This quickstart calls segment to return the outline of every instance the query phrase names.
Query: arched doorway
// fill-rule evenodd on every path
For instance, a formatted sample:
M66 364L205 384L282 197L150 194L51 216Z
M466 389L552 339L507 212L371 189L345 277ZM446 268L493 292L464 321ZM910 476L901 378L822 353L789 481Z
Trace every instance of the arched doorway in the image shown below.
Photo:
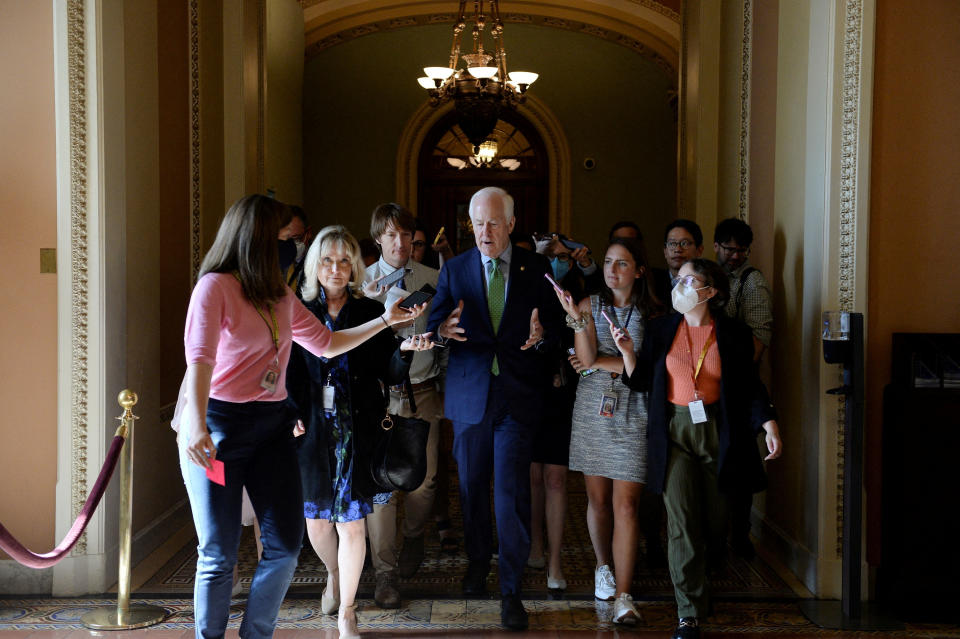
M450 111L436 122L425 136L418 155L417 214L431 233L443 226L455 252L461 252L473 246L473 235L469 224L468 207L470 198L478 189L488 186L498 186L508 191L515 199L516 230L527 233L550 230L549 195L550 165L544 141L531 122L515 111L502 113L492 134L488 137L487 158L481 159L475 156L471 145L457 123L457 113Z

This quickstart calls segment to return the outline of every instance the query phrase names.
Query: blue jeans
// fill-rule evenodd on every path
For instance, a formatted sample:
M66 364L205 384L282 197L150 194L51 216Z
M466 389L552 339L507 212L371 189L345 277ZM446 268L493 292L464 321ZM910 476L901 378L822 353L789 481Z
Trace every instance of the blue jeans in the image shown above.
M517 421L508 413L500 380L493 377L483 420L477 424L454 422L454 441L453 452L458 468L466 552L470 563L482 566L489 565L492 547L492 525L490 515L490 481L492 473L494 482L494 505L499 546L498 568L501 593L520 595L522 576L530 550L530 468L534 427Z
M190 501L199 543L195 590L195 626L197 639L219 639L224 636L229 616L233 569L236 563L241 530L241 490L246 487L260 526L263 554L255 572L239 634L243 639L269 639L273 634L279 609L295 571L304 531L302 492L292 430L294 419L286 402L229 403L210 398L206 423L217 450L217 459L224 462L225 487L207 480L204 469L190 462L181 453L180 464Z

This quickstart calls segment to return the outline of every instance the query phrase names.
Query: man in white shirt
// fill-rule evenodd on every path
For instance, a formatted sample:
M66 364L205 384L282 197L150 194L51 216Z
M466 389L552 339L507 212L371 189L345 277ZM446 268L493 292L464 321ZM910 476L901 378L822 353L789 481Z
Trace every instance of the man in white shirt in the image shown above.
M375 603L382 608L398 608L401 600L394 576L409 577L416 573L424 557L424 528L432 513L437 483L437 466L439 442L439 423L443 415L440 385L445 364L445 349L436 348L414 353L410 376L417 416L430 423L427 451L427 474L421 486L405 496L405 516L402 528L404 541L399 557L396 546L397 513L396 494L385 504L374 504L374 511L366 519L370 539L371 557L376 573ZM412 243L416 220L409 211L396 203L378 205L372 213L370 235L378 245L381 253L379 260L367 267L364 291L367 296L388 304L428 284L435 289L440 272L411 259ZM400 386L390 388L390 413L403 416L413 416L407 392ZM426 332L427 311L408 326L397 325L400 336ZM377 285L377 281L398 269L406 269L403 278L397 283L385 288Z

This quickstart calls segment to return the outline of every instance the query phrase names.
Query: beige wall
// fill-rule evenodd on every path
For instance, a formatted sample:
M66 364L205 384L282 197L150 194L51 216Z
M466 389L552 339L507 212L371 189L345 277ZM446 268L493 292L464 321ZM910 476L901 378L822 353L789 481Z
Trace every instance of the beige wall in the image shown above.
M267 69L266 111L265 188L273 190L280 201L296 204L303 203L302 124L303 103L302 98L304 59L304 29L303 12L297 0L271 0L267 3L266 56Z
M952 0L918 0L909 4L894 0L877 0L875 86L872 157L868 337L867 448L868 550L871 563L879 563L880 529L882 393L891 376L891 336L893 332L960 332L960 281L955 254L960 233L960 215L956 214L960 195L960 123L956 109L960 96L960 5Z
M0 224L0 335L0 370L4 371L0 392L0 404L5 408L0 428L0 520L24 545L45 553L54 543L57 416L57 340L56 273L40 274L40 249L56 247L56 185L54 103L53 23L51 3L31 0L0 0L0 123Z
M188 245L186 197L189 190L182 171L186 163L186 83L180 84L186 63L184 40L179 36L186 33L186 13L160 0L154 5L124 10L125 133L126 313L126 386L138 392L140 399L135 411L138 417L135 446L135 502L133 528L137 533L152 525L185 497L172 434L160 415L162 407L174 401L184 369L182 353L182 324L178 319L184 316L189 290L185 249ZM159 55L159 6L165 21L179 22L184 28L162 35L164 44L182 44L174 55ZM160 90L161 66L164 70L164 94L161 102ZM162 148L165 162L161 162L161 138L170 138ZM161 181L165 191L161 209ZM174 169L167 175L165 166Z

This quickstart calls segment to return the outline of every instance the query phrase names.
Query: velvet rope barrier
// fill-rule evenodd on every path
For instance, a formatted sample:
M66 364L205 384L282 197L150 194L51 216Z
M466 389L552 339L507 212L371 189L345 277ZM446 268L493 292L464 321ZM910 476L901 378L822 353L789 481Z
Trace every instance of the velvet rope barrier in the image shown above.
M19 563L30 568L41 569L53 566L65 557L75 545L86 528L101 499L117 465L125 440L124 434L117 434L114 438L97 480L80 513L62 542L53 550L47 553L39 554L31 551L14 538L10 532L0 523L0 548Z

